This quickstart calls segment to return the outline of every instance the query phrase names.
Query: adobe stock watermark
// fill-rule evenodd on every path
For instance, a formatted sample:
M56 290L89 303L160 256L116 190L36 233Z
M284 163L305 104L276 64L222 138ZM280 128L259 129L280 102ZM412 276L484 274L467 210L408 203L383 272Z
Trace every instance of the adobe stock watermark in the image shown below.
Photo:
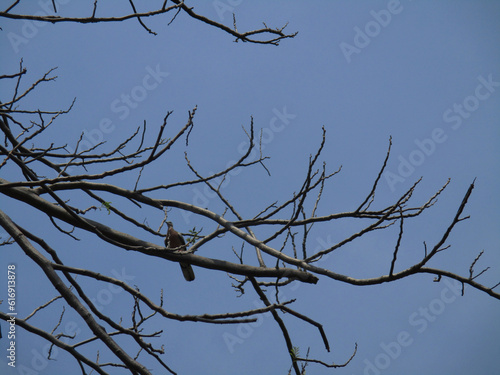
M295 114L288 113L287 107L284 105L282 111L274 107L272 111L274 115L269 122L269 126L262 129L262 150L274 141L276 134L281 132L289 126L292 120L296 118ZM203 189L196 187L192 188L193 195L192 200L193 205L201 207L208 207L211 200L218 196L206 184ZM243 169L239 167L229 171L224 180L222 176L211 180L217 187L220 184L221 189L227 188L231 181L231 178L237 176ZM249 139L238 144L237 148L237 152L242 156L246 153L249 145ZM257 151L253 149L247 158L246 162L256 161L259 156ZM193 213L188 211L183 210L181 212L186 224L190 224L190 218ZM226 168L236 163L236 160L229 160L226 164ZM214 172L209 172L210 176Z
M102 312L104 308L112 303L114 296L123 292L123 289L119 286L107 282L107 286L99 291L94 298L90 298L90 300L95 306L98 310ZM122 266L121 273L114 269L111 270L112 276L116 279L121 281L127 284L130 284L130 281L134 280L137 277L126 273L126 268Z
M25 45L37 35L38 35L39 29L47 25L47 22L24 20L20 30L18 33L12 32L7 32L7 37L13 50L16 54L19 53L21 45ZM67 4L72 0L41 0L37 2L41 10L34 13L35 16L43 16L54 15L54 3L58 12L62 6Z
M159 62L154 68L148 65L145 68L146 73L138 84L125 93L121 92L120 96L111 101L109 105L110 111L118 118L114 120L106 116L100 120L98 126L89 130L85 128L83 131L83 137L79 144L78 151L92 148L104 140L105 134L111 134L116 128L116 120L124 121L130 115L131 111L139 107L140 103L144 102L148 97L149 93L157 88L171 74L161 70ZM70 146L65 147L71 155L76 151ZM69 172L74 168L70 167L65 170Z
M399 154L398 159L399 163L395 173L387 169L384 173L384 177L391 191L394 192L398 183L403 183L415 172L416 168L422 165L436 150L438 145L447 141L449 137L445 128L441 127L436 127L431 132L428 138L414 140L416 147L405 157ZM482 101L488 100L500 85L500 81L494 81L490 73L486 78L482 75L477 77L478 83L474 91L474 93L464 98L461 103L455 103L449 108L445 110L442 116L443 122L447 124L454 131L459 130L464 121L470 117L472 113L478 110Z
M250 323L241 323L235 326L232 332L226 331L222 334L222 338L230 354L233 354L239 346L240 346L254 334L257 328L263 325L266 320L272 316L271 312L267 312L257 316L257 321ZM335 245L331 238L331 235L328 235L326 240L320 237L316 238L317 245L312 253L316 253L321 250L327 249ZM292 283L286 286L286 291L280 290L278 294L279 301L284 301L288 299L287 292L293 292L300 288L301 284L299 281L295 283ZM260 299L255 299L252 303L255 308L266 307ZM317 265L327 260L330 254L328 253L318 260Z
M22 363L20 365L16 366L18 374L27 375L38 375L48 367L51 360L55 360L59 356L60 352L59 348L54 345L52 347L50 343L46 343L37 348L30 349L31 357L28 364L25 359L21 359ZM66 344L71 344L71 338L76 338L81 332L78 323L74 321L70 321L62 325L59 327L64 327L62 331L64 335L59 339ZM28 358L24 354L21 358ZM48 358L50 352L50 360Z
M28 363L24 360L21 364L16 367L19 374L28 375L36 375L40 374L49 367L50 361L57 359L60 353L59 347L55 346L51 347L51 343L41 344L38 348L33 348L30 350L31 358ZM115 295L123 292L123 289L113 284L107 284L107 286L98 291L95 296L90 299L100 312L113 301ZM60 337L60 341L70 345L81 332L80 324L72 320L68 322L61 324L62 332L64 335ZM111 271L113 277L128 284L137 277L127 273L124 266L120 272L113 268ZM50 359L47 358L50 352ZM53 371L46 372L52 374ZM27 358L27 356L22 357Z
M457 299L457 297L461 296L462 284L455 280L444 279L443 282L446 286L440 293L439 298L432 299L427 306L421 306L414 312L409 315L408 322L412 328L408 330L402 330L395 336L394 340L387 343L383 342L380 343L381 352L373 358L364 360L364 366L363 375L380 375L382 371L388 369L391 364L403 353L404 349L409 347L415 341L415 337L423 333L443 314L447 307Z
M226 12L228 12L232 19L232 16L236 7L240 5L243 1L244 0L213 0L212 4L221 22L222 20L223 22Z
M399 0L389 0L387 4L386 9L382 9L378 11L372 10L369 12L372 18L372 19L365 24L363 28L357 26L353 28L354 32L353 45L342 41L339 46L348 64L352 61L352 54L358 54L371 43L372 39L377 37L381 32L384 29L391 23L393 16L403 12L403 7Z

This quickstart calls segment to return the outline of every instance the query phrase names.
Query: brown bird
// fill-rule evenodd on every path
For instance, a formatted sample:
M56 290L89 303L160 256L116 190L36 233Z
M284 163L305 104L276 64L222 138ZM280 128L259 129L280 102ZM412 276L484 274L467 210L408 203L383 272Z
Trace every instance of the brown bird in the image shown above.
M174 230L172 222L167 222L168 229L167 234L165 240L165 246L169 249L175 249L185 251L186 247L185 241L180 233ZM190 264L179 262L184 278L188 281L193 281L195 278L194 272Z

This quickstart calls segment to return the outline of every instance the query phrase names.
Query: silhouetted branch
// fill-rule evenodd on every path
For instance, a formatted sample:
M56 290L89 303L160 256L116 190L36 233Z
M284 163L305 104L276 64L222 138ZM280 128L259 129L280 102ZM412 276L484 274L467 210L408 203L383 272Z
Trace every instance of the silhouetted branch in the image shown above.
M147 12L137 12L136 8L133 1L129 0L133 13L119 16L109 17L97 17L97 0L93 6L91 17L64 17L56 15L41 15L19 14L11 13L11 11L17 3L15 3L2 12L0 12L0 17L11 19L28 20L51 23L54 24L64 22L68 22L85 24L92 23L97 23L120 22L136 18L142 27L151 34L156 35L156 33L150 29L144 24L143 19L159 16L171 12L176 12L170 23L174 20L178 13L182 11L190 17L196 20L221 30L235 37L235 41L239 40L252 43L278 45L281 40L295 37L297 32L289 34L285 33L286 23L283 27L275 28L271 28L264 24L264 28L243 32L238 32L235 28L231 28L193 11L194 7L190 7L180 0L170 0L173 4L167 7L165 5L158 9ZM263 39L257 39L254 37L260 37Z
M381 208L374 210L378 184L390 157L391 139L383 163L368 193L352 211L334 212L324 204L323 195L341 168L332 172L320 158L326 145L326 129L322 128L319 144L310 156L295 190L270 199L263 207L253 207L250 214L240 211L238 205L224 189L233 171L261 166L271 175L264 163L267 159L251 118L249 129L244 131L248 138L248 146L241 157L221 170L204 174L185 150L185 163L169 171L169 182L150 186L144 175L162 172L177 143L189 146L190 132L197 133L194 124L197 107L189 111L184 124L172 124L171 111L167 111L162 121L153 127L140 126L131 134L125 135L116 147L107 148L105 141L83 148L83 134L72 144L42 143L44 132L57 126L60 118L71 110L75 101L66 110L50 111L22 107L25 98L43 83L52 83L55 79L51 69L22 92L20 83L27 71L20 60L19 72L0 76L15 83L12 94L5 103L0 102L0 130L4 135L0 147L0 194L6 199L23 204L28 216L34 212L46 214L56 230L76 239L98 238L102 244L111 244L120 251L135 251L146 262L174 262L225 273L235 282L232 286L243 296L249 283L265 307L229 312L227 307L220 313L177 314L164 308L162 291L159 302L155 302L137 287L93 270L63 264L57 250L20 223L16 223L0 210L0 224L13 240L0 243L21 250L44 274L59 295L34 309L25 319L17 320L19 327L39 336L73 356L84 374L90 368L100 374L106 374L103 368L109 367L125 369L135 374L151 374L139 355L150 357L169 373L175 373L162 358L164 347L153 346L152 340L165 333L161 330L147 330L157 320L219 324L254 323L261 314L270 313L281 331L295 375L300 375L309 362L329 367L345 367L357 353L357 343L351 357L343 364L331 364L315 359L300 357L281 314L288 314L309 324L318 330L326 351L330 351L329 341L321 323L289 306L296 299L280 302L281 288L295 281L314 285L322 278L358 286L375 285L399 280L417 274L434 274L436 283L445 277L460 281L463 292L466 285L500 300L500 293L493 291L500 283L488 288L477 281L490 267L476 273L474 268L483 254L483 250L471 263L468 276L425 266L440 252L448 256L448 241L457 224L469 217L463 215L474 186L472 182L450 223L434 246L423 245L425 252L419 261L398 272L395 267L410 220L419 216L433 206L449 184L449 179L428 199L416 204L414 195L422 180L418 180L406 191ZM266 44L278 44L280 40L296 36L265 26L259 30L240 32L234 16L232 29L196 13L182 1L164 2L162 8L151 12L138 12L133 1L129 0L133 13L115 17L97 17L97 1L93 3L92 16L87 18L12 14L18 0L0 14L4 18L34 20L53 23L64 22L88 23L113 22L135 19L150 33L155 34L145 23L148 18L172 11L174 16L180 13L220 29L242 41ZM398 221L400 225L395 247L378 249L393 257L387 264L388 273L368 278L350 276L337 267L333 270L319 266L323 257L373 232L387 230ZM102 284L119 288L129 300L129 323L101 312L76 279L76 275ZM311 249L310 238L313 229L354 218L363 224L332 245ZM181 228L180 233L187 237L186 243L170 248L164 246L165 235L162 231L172 208L193 215L197 222L195 228ZM171 198L177 187L204 187L223 207L215 210ZM72 344L66 343L76 337L57 332L65 319L66 306L77 313L89 331L87 336ZM65 302L55 327L50 333L26 322L36 314L54 314L55 302ZM75 349L95 345L95 360ZM132 355L123 348L121 338L127 338L133 346ZM100 362L101 350L114 356L109 362ZM90 212L98 213L105 210L98 221L89 219ZM245 256L244 250L250 247L256 251L256 257ZM274 303L266 296L268 286L274 294ZM219 241L222 236L232 243L229 247ZM192 177L185 179L182 172L192 173ZM7 320L9 316L0 312L0 319ZM119 186L116 177L125 182ZM71 226L71 230L63 229L66 224ZM145 240L152 237L159 243Z

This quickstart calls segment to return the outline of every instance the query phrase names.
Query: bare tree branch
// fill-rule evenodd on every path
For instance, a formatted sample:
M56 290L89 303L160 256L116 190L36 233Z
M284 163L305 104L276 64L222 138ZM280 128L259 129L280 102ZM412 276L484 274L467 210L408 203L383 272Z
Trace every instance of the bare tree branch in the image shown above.
M444 258L448 255L452 230L469 216L463 216L475 182L471 183L449 224L433 246L424 242L424 254L413 264L398 272L396 266L410 223L433 206L449 184L450 179L428 198L417 204L415 194L421 183L421 178L392 202L378 209L377 188L390 156L392 137L382 165L367 195L363 195L352 211L334 212L325 205L323 195L342 168L331 171L321 157L326 145L326 128L322 129L318 146L311 154L294 191L279 197L271 197L263 207L255 207L250 214L240 211L239 206L224 189L224 184L235 170L262 166L271 177L271 169L263 163L269 158L263 154L262 132L255 131L253 116L247 131L248 145L241 158L220 170L206 174L197 166L196 157L185 151L183 171L191 174L189 180L175 170L166 184L149 185L147 174L160 172L179 143L188 148L190 135L196 133L195 122L197 107L188 112L184 124L172 124L171 111L167 111L162 122L147 127L145 122L129 135L123 136L117 147L110 147L104 142L84 148L83 136L69 143L42 143L44 132L55 127L63 116L72 110L75 100L64 110L45 110L23 107L27 97L43 84L56 81L51 69L37 79L23 91L21 83L27 72L21 59L17 73L0 75L0 80L12 80L12 92L0 106L0 130L4 135L0 147L0 194L15 204L23 204L28 214L35 212L47 215L52 225L51 230L65 233L71 240L95 238L124 252L132 251L143 257L144 262L175 262L227 274L240 297L249 289L264 303L263 307L211 313L180 314L167 310L163 305L163 291L155 298L146 295L141 288L89 269L63 264L58 251L22 223L16 223L0 210L0 224L12 239L2 242L0 246L13 246L39 267L56 293L55 297L34 308L26 318L15 320L20 327L50 342L49 359L53 347L59 347L72 356L83 374L88 370L103 374L110 368L141 374L151 374L144 358L151 359L166 372L176 374L162 356L165 351L163 345L154 346L155 339L164 339L165 331L154 328L157 321L166 319L178 323L236 324L256 322L259 315L270 313L281 332L293 371L297 375L303 374L307 365L314 363L330 368L343 367L349 364L357 353L357 342L350 358L342 364L330 363L309 357L301 358L292 340L293 333L282 317L285 313L317 329L325 350L330 351L328 336L320 322L291 307L295 299L280 302L282 288L294 282L315 285L320 278L358 286L375 285L396 281L416 274L434 274L436 283L445 277L461 282L463 294L466 285L499 300L498 283L490 288L477 281L490 267L475 271L485 251L480 252L471 263L466 276L427 266L438 253ZM119 22L134 19L150 34L157 35L146 23L153 17L172 12L170 23L181 13L232 36L236 41L276 45L282 40L296 36L284 32L286 25L280 28L266 27L249 31L239 31L235 14L230 28L196 12L182 0L165 1L160 9L141 12L137 8L146 6L129 0L131 14L100 17L96 0L89 11L90 17L65 17L57 15L14 14L17 0L0 13L4 18L52 23L70 22L81 23ZM386 274L376 274L373 278L355 277L320 265L325 256L347 245L355 246L361 237L390 228L399 221L399 231L394 245L379 249L389 257ZM124 292L130 307L124 318L100 311L80 283L81 279L119 288ZM337 242L318 248L310 246L312 233L324 225L355 219L362 224ZM171 198L176 189L183 186L208 188L221 207L213 210ZM173 209L196 216L197 223L194 228L181 228L177 245L170 246L162 230ZM76 337L59 331L66 318L68 308L77 313L89 334L74 341ZM44 330L27 322L31 317L50 314L58 319L51 330ZM123 339L132 344L133 350L124 350ZM250 257L243 251L254 248L257 256ZM98 214L104 211L97 221L89 219L90 214ZM9 315L0 312L0 319L8 321ZM222 236L230 242L229 246L221 241ZM125 183L119 186L116 176ZM59 12L53 0L54 13Z
M12 19L27 20L52 23L71 22L85 24L91 23L120 22L136 18L142 27L151 34L157 35L143 23L142 19L161 15L175 10L176 16L181 10L190 17L201 22L219 29L235 37L235 41L251 42L252 43L278 45L281 40L295 37L297 32L289 34L284 33L285 26L278 28L269 28L264 23L264 28L244 32L240 32L195 12L193 7L190 7L180 0L172 0L173 5L166 7L165 5L159 9L147 12L137 12L133 2L129 0L133 13L120 16L110 17L96 17L97 5L97 0L94 4L91 17L65 17L53 15L37 15L19 14L9 13L17 3L17 2L9 7L6 11L0 12L0 17ZM256 40L255 36L263 38Z

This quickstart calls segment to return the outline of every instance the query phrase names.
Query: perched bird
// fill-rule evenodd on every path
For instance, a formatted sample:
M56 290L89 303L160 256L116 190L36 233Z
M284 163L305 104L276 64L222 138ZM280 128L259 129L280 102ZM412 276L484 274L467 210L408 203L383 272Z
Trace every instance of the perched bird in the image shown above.
M165 246L169 249L186 250L185 241L180 233L174 230L172 222L167 222L168 229L167 234L165 240ZM193 281L195 278L194 272L190 264L179 262L184 278L188 281Z

